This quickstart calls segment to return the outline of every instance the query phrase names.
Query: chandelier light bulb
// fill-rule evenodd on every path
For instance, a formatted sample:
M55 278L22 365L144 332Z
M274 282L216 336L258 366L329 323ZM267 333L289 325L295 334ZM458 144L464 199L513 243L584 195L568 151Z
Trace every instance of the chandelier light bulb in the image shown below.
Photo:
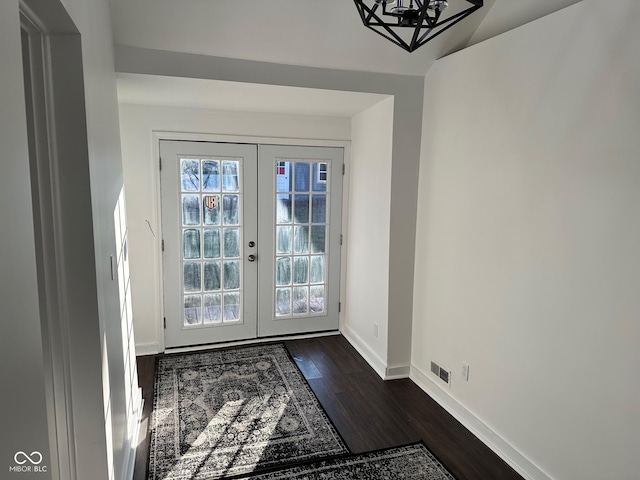
M448 1L446 0L430 0L428 3L428 10L435 10L437 9L441 11L441 12L445 10L448 6Z
M397 5L390 10L394 14L401 14L409 10L413 10L413 3L412 1L410 6L406 6L406 0L396 0Z

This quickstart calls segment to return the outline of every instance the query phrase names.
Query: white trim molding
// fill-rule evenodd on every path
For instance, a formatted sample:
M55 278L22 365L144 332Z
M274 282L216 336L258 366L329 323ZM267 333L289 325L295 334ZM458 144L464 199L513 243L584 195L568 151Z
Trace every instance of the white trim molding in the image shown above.
M384 378L386 380L393 380L398 379L409 378L410 374L410 365L398 365L394 366L387 366L386 371Z
M385 379L387 368L386 362L377 355L360 336L359 336L346 324L344 324L341 329L341 333L382 379Z
M415 366L411 365L409 378L473 434L522 476L527 480L552 480L552 478L530 460L515 447L506 440L433 381L429 376Z
M183 353L187 353L201 351L207 349L216 349L240 346L260 344L267 342L279 342L291 340L305 339L322 337L339 335L341 333L337 330L332 330L332 331L303 334L266 337L260 337L253 339L241 340L228 342L204 345L181 347L174 347L168 348L163 352L168 354Z
M139 444L139 438L143 416L144 400L142 396L142 389L139 387L137 395L139 399L138 406L135 412L135 417L131 421L131 428L129 434L127 451L124 456L123 480L129 480L133 479L137 448Z
M161 349L158 342L152 342L150 343L135 344L135 348L136 356L154 355L161 353L165 349Z
M410 370L409 365L404 365L388 366L385 361L376 354L361 337L354 332L348 325L344 324L341 327L341 333L365 360L383 380L390 380L408 378Z

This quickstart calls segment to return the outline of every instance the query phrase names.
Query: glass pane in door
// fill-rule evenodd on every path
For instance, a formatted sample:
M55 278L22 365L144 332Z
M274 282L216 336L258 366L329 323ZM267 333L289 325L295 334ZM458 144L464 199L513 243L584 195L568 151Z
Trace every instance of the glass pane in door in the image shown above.
M182 244L182 287L183 327L242 322L242 239L243 235L242 214L243 193L242 188L242 159L190 158L180 158L180 172Z
M326 314L327 306L324 292L327 283L326 268L328 262L327 237L329 226L328 212L330 189L330 163L305 160L289 160L275 159L275 190L274 194L275 208L275 248L273 254L275 258L274 299L275 310L274 314L277 318L313 316Z

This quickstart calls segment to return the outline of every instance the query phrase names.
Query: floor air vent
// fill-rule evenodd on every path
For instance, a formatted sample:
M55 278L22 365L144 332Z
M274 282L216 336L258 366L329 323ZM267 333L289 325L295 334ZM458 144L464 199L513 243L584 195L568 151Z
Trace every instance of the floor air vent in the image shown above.
M451 377L450 372L432 361L431 364L431 371L434 375L438 376L441 380L450 385L450 381Z

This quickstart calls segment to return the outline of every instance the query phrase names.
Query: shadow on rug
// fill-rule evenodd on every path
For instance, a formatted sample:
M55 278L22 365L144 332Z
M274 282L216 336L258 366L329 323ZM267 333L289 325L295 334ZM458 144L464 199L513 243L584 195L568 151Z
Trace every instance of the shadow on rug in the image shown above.
M148 480L199 480L223 478L265 469L347 453L347 449L302 375L283 345L276 344L159 358L156 372Z
M312 462L304 465L283 468L276 471L250 475L241 478L257 480L327 480L396 480L400 479L411 480L456 480L453 476L430 452L422 442L406 446Z

